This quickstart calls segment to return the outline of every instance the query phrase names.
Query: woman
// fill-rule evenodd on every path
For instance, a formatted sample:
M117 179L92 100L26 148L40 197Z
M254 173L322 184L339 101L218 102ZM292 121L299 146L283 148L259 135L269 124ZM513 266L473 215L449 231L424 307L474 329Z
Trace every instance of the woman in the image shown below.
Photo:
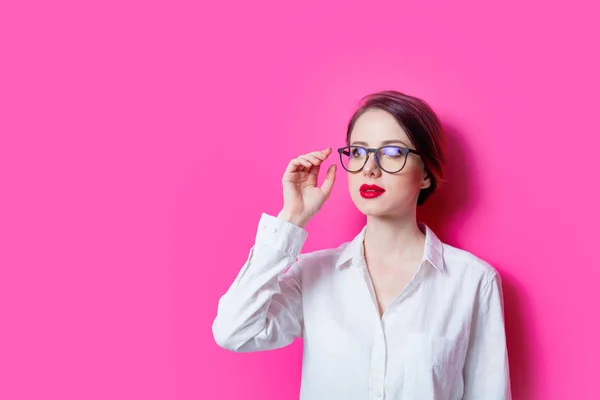
M296 337L304 338L301 398L313 400L418 399L469 399L486 400L511 398L500 277L492 266L470 253L441 242L427 225L416 220L416 209L435 191L442 179L444 158L442 128L433 110L423 100L393 91L384 91L366 97L348 125L346 147L338 149L342 166L348 173L350 195L357 208L368 217L366 225L354 239L338 247L300 254L308 232L303 228L328 198L334 184L336 167L331 166L321 187L316 185L320 166L332 153L331 148L302 155L290 162L283 176L284 205L277 217L262 213L255 241L247 260L234 282L220 300L213 330L215 340L222 348L242 352L281 348L293 342Z

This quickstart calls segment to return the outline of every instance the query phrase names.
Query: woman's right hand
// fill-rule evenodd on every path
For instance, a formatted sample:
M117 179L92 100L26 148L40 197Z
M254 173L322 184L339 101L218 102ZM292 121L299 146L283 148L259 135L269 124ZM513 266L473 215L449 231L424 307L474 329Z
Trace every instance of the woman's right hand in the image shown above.
M335 181L336 168L335 164L331 165L327 171L325 179L320 187L317 186L318 180L318 176L322 162L328 158L333 149L329 148L322 151L317 151L302 155L290 161L282 177L284 205L278 217L287 221L295 224L303 228L308 222L320 209L329 196Z

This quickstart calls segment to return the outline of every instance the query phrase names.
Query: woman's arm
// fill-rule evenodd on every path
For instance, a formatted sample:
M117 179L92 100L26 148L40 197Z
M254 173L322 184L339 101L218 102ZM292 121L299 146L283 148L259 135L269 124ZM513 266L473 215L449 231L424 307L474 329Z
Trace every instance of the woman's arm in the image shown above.
M503 297L500 277L496 272L487 282L482 289L475 309L471 327L471 332L464 370L464 400L511 400L509 370L503 311Z
M231 351L244 352L276 349L291 344L295 338L302 335L302 289L300 270L302 262L297 260L307 236L307 231L296 225L282 219L262 213L254 245L251 249L247 260L233 283L219 301L217 314L212 327L214 338L218 345Z

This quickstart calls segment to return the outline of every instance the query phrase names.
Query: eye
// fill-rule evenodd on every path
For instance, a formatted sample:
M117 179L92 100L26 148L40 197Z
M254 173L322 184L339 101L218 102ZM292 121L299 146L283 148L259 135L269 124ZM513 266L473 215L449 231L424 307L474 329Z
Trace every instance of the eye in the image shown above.
M387 147L383 147L381 150L381 154L384 156L394 158L399 158L405 156L405 152L402 148L395 146L389 146Z
M351 158L355 158L364 157L366 153L366 150L362 148L358 147L352 147L350 150L350 156Z

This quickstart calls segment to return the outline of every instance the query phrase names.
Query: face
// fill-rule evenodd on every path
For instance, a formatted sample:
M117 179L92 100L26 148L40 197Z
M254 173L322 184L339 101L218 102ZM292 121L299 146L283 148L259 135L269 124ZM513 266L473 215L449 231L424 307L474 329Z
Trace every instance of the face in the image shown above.
M348 180L351 197L358 209L364 214L370 216L398 218L411 213L416 207L420 190L429 187L430 181L426 173L423 162L419 156L413 153L407 155L406 162L402 170L393 174L383 171L377 166L374 153L370 153L366 164L361 171L349 174ZM370 109L363 113L357 120L351 133L349 145L370 148L376 148L386 145L395 145L415 149L407 135L391 114L379 109ZM361 193L361 187L365 184L378 186L385 191L379 196L373 196L373 192Z

